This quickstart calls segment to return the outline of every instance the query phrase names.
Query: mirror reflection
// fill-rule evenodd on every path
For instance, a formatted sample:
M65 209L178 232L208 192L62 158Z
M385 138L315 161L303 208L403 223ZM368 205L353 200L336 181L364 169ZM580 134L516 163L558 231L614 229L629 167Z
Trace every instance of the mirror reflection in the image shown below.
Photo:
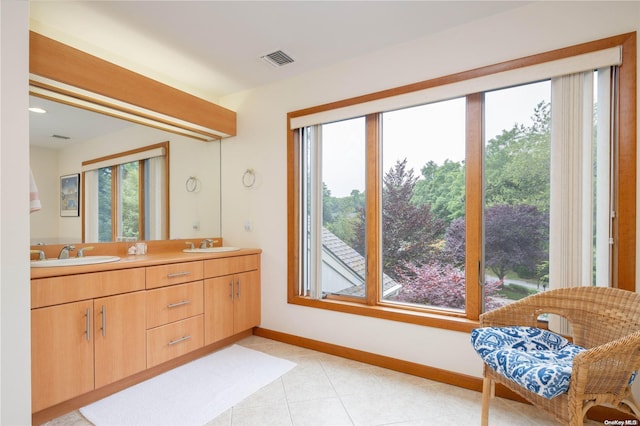
M114 157L119 154L162 143L168 142L169 167L167 196L169 208L163 215L148 215L146 227L163 227L154 217L166 217L168 224L168 234L170 239L220 236L220 141L204 142L150 127L145 126L34 96L30 96L30 107L42 108L46 113L30 112L30 165L37 186L42 208L30 214L31 230L31 244L61 244L102 241L98 233L86 233L95 236L83 239L82 213L79 207L77 215L70 215L63 201L65 197L62 190L63 177L82 175L83 163L97 159ZM163 234L158 233L148 239L164 239ZM79 187L80 197L85 196L85 188ZM149 190L157 195L158 188ZM96 214L87 209L86 214ZM80 199L78 206L84 205Z

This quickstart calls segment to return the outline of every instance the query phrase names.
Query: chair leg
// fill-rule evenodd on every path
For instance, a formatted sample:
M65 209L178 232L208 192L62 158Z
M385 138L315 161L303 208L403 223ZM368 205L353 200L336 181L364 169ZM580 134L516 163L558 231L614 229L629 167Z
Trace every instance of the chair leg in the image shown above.
M569 426L584 426L584 418L589 408L591 408L592 404L587 404L586 406L578 405L572 406L571 401L569 404Z
M481 426L488 426L488 422L489 408L490 399L494 397L495 393L495 384L493 380L489 378L485 377L483 380L482 408L481 422Z

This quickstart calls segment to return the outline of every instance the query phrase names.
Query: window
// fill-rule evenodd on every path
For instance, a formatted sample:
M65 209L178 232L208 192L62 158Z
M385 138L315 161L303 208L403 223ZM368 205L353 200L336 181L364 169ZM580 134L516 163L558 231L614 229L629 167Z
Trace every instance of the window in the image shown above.
M551 80L544 81L487 92L484 96L484 219L483 223L484 233L484 310L489 310L548 288L549 282L549 234L551 138Z
M464 255L461 262L446 254L444 244L446 230L454 220L465 220L465 98L458 98L439 102L382 113L382 158L383 166L382 193L382 269L384 278L381 291L381 300L389 303L460 310L465 308ZM391 292L386 283L390 278L394 284ZM464 246L464 234L459 242Z
M83 237L85 242L131 241L167 238L168 232L166 215L168 203L167 189L168 157L168 142L83 162L83 174L85 193L83 215ZM153 228L149 223L159 223Z
M364 104L355 99L289 113L289 220L289 303L457 329L468 329L481 313L533 292L570 282L611 285L635 291L635 164L622 158L635 158L635 93L623 87L635 87L635 34L589 43L591 62L576 70L562 60L586 51L584 46L561 50L469 72L467 81L459 74L368 96ZM571 243L581 254L557 256L568 251L560 243L568 240L562 215L566 201L573 198L581 201L570 214L583 217ZM559 142L574 138L555 133L565 131L581 134L573 149L580 149L581 164L565 176L570 167L561 162L577 156L558 152ZM580 87L582 107L564 106L576 93L560 96L562 86ZM579 86L549 72L560 68L581 82ZM579 264L580 274L560 275L559 270L571 269ZM494 78L494 73L507 68L513 72ZM594 78L591 70L605 66ZM571 110L584 110L578 118ZM523 108L524 114L511 119ZM622 45L621 51L609 48ZM468 93L470 87L481 90Z

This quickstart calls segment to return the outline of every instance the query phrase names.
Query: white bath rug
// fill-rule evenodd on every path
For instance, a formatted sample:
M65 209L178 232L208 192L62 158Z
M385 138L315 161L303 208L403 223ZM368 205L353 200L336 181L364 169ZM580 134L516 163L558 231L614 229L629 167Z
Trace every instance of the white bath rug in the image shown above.
M277 379L297 364L237 345L233 345L205 357L196 360L105 398L80 409L81 413L96 426L125 426L129 425L144 426L196 426L205 424L263 387Z

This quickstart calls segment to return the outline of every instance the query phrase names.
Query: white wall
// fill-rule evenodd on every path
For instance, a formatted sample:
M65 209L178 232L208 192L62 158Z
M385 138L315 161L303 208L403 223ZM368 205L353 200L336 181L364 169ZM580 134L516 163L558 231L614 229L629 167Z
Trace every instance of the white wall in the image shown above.
M529 55L640 29L640 2L536 2L500 15L461 26L439 34L404 44L277 84L227 96L221 100L222 105L238 112L238 136L223 143L223 228L228 244L261 247L263 251L262 266L262 327L479 377L481 373L481 362L472 350L467 333L455 332L292 305L286 303L287 278L286 113L291 111ZM245 190L240 183L240 176L247 167L255 168L261 185L252 190ZM242 227L245 220L253 221L253 232L245 232Z
M59 194L60 190L59 177L58 152L52 149L34 146L29 148L29 162L37 185L42 207L41 209L30 214L30 234L35 237L31 244L38 242L51 243L58 243L59 239ZM65 242L77 242L80 240L63 241Z
M125 151L166 141L170 141L170 238L194 238L216 237L221 235L220 224L220 151L219 142L206 143L190 138L143 126L130 126L99 138L72 145L59 151L37 147L30 148L30 163L42 199L42 210L31 214L31 241L56 244L81 241L81 217L59 217L59 177L66 174L81 173L81 162ZM201 183L199 192L186 192L186 180L191 176L196 176ZM196 222L200 225L199 230L194 230L192 225Z
M28 105L27 87L28 83L28 2L15 0L1 0L0 5L0 100L0 307L0 425L26 425L31 423L30 396L30 325L29 262L28 257L29 239Z

